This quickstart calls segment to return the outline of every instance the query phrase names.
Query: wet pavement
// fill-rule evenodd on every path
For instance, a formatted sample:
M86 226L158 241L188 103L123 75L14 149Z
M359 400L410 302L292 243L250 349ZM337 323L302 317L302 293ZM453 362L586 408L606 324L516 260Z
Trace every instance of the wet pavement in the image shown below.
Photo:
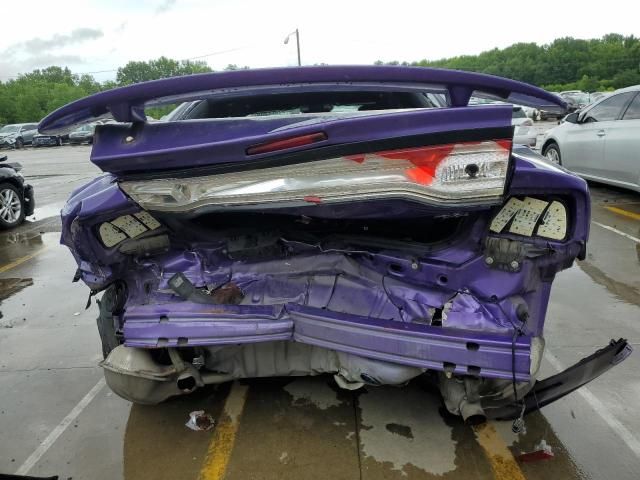
M546 324L547 349L541 375L551 375L606 344L611 337L627 337L637 348L629 359L586 387L526 418L526 434L512 434L510 422L493 422L475 429L444 413L438 395L420 380L401 388L367 388L353 392L339 390L330 376L287 379L263 379L205 388L190 396L174 399L157 406L133 405L108 391L97 363L102 358L95 324L96 306L85 309L89 289L71 281L76 267L69 252L58 244L59 220L53 216L71 190L95 175L96 169L87 161L88 147L66 147L10 152L11 160L23 163L25 175L35 187L38 211L22 228L0 233L0 473L27 473L40 476L59 475L61 479L220 479L270 479L392 479L396 478L491 479L636 479L640 477L640 415L636 401L640 396L640 229L640 195L592 184L593 223L587 259L556 277ZM212 431L191 431L184 426L190 411L205 410L217 421ZM553 458L527 463L518 460L519 454L535 450L542 440L552 448Z

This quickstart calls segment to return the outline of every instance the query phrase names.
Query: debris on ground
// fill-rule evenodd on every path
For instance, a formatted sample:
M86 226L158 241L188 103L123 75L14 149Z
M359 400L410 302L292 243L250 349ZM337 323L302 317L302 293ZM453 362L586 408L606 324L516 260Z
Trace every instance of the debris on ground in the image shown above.
M197 431L208 431L214 427L214 421L213 417L209 414L205 413L203 409L198 411L194 411L189 414L189 421L184 425L192 430Z
M517 456L517 460L524 463L530 462L534 462L549 459L554 457L554 455L551 446L547 444L543 438L539 443L535 445L533 450L531 452L523 453Z

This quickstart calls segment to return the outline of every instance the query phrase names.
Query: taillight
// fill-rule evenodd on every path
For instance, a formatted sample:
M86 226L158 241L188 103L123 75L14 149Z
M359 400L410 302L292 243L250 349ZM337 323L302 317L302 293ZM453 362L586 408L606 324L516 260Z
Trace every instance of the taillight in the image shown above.
M484 203L488 204L499 203L505 187L511 147L511 140L496 140L398 149L346 156L276 167L199 177L160 179L121 183L122 189L146 210L187 211L203 206L241 206L278 203L288 206L334 202L399 198L434 204Z

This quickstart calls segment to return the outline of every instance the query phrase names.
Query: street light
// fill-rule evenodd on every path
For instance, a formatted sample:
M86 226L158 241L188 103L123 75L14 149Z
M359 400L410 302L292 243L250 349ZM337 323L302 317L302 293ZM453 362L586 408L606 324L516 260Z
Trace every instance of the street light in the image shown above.
M288 34L284 40L284 44L288 44L289 40L290 37L295 34L296 37L297 53L298 66L301 66L300 45L299 34L299 30L297 29L289 34Z

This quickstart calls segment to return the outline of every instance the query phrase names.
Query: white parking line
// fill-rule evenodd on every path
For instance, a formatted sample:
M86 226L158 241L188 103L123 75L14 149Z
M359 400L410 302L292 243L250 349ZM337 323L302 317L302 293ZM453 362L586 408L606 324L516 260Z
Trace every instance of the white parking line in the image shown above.
M592 221L592 223L600 227L620 235L629 239L637 243L640 243L640 238L635 237L619 230L613 227L594 221Z
M93 399L97 394L105 385L105 380L103 376L97 383L78 403L71 411L49 434L35 450L16 471L15 475L26 475L68 427L79 415Z
M610 411L587 387L583 386L574 392L582 397L586 402L601 418L612 430L629 448L639 459L640 457L640 441L634 436L632 432L623 425ZM558 371L563 371L566 367L547 349L545 352L545 356L551 365Z

